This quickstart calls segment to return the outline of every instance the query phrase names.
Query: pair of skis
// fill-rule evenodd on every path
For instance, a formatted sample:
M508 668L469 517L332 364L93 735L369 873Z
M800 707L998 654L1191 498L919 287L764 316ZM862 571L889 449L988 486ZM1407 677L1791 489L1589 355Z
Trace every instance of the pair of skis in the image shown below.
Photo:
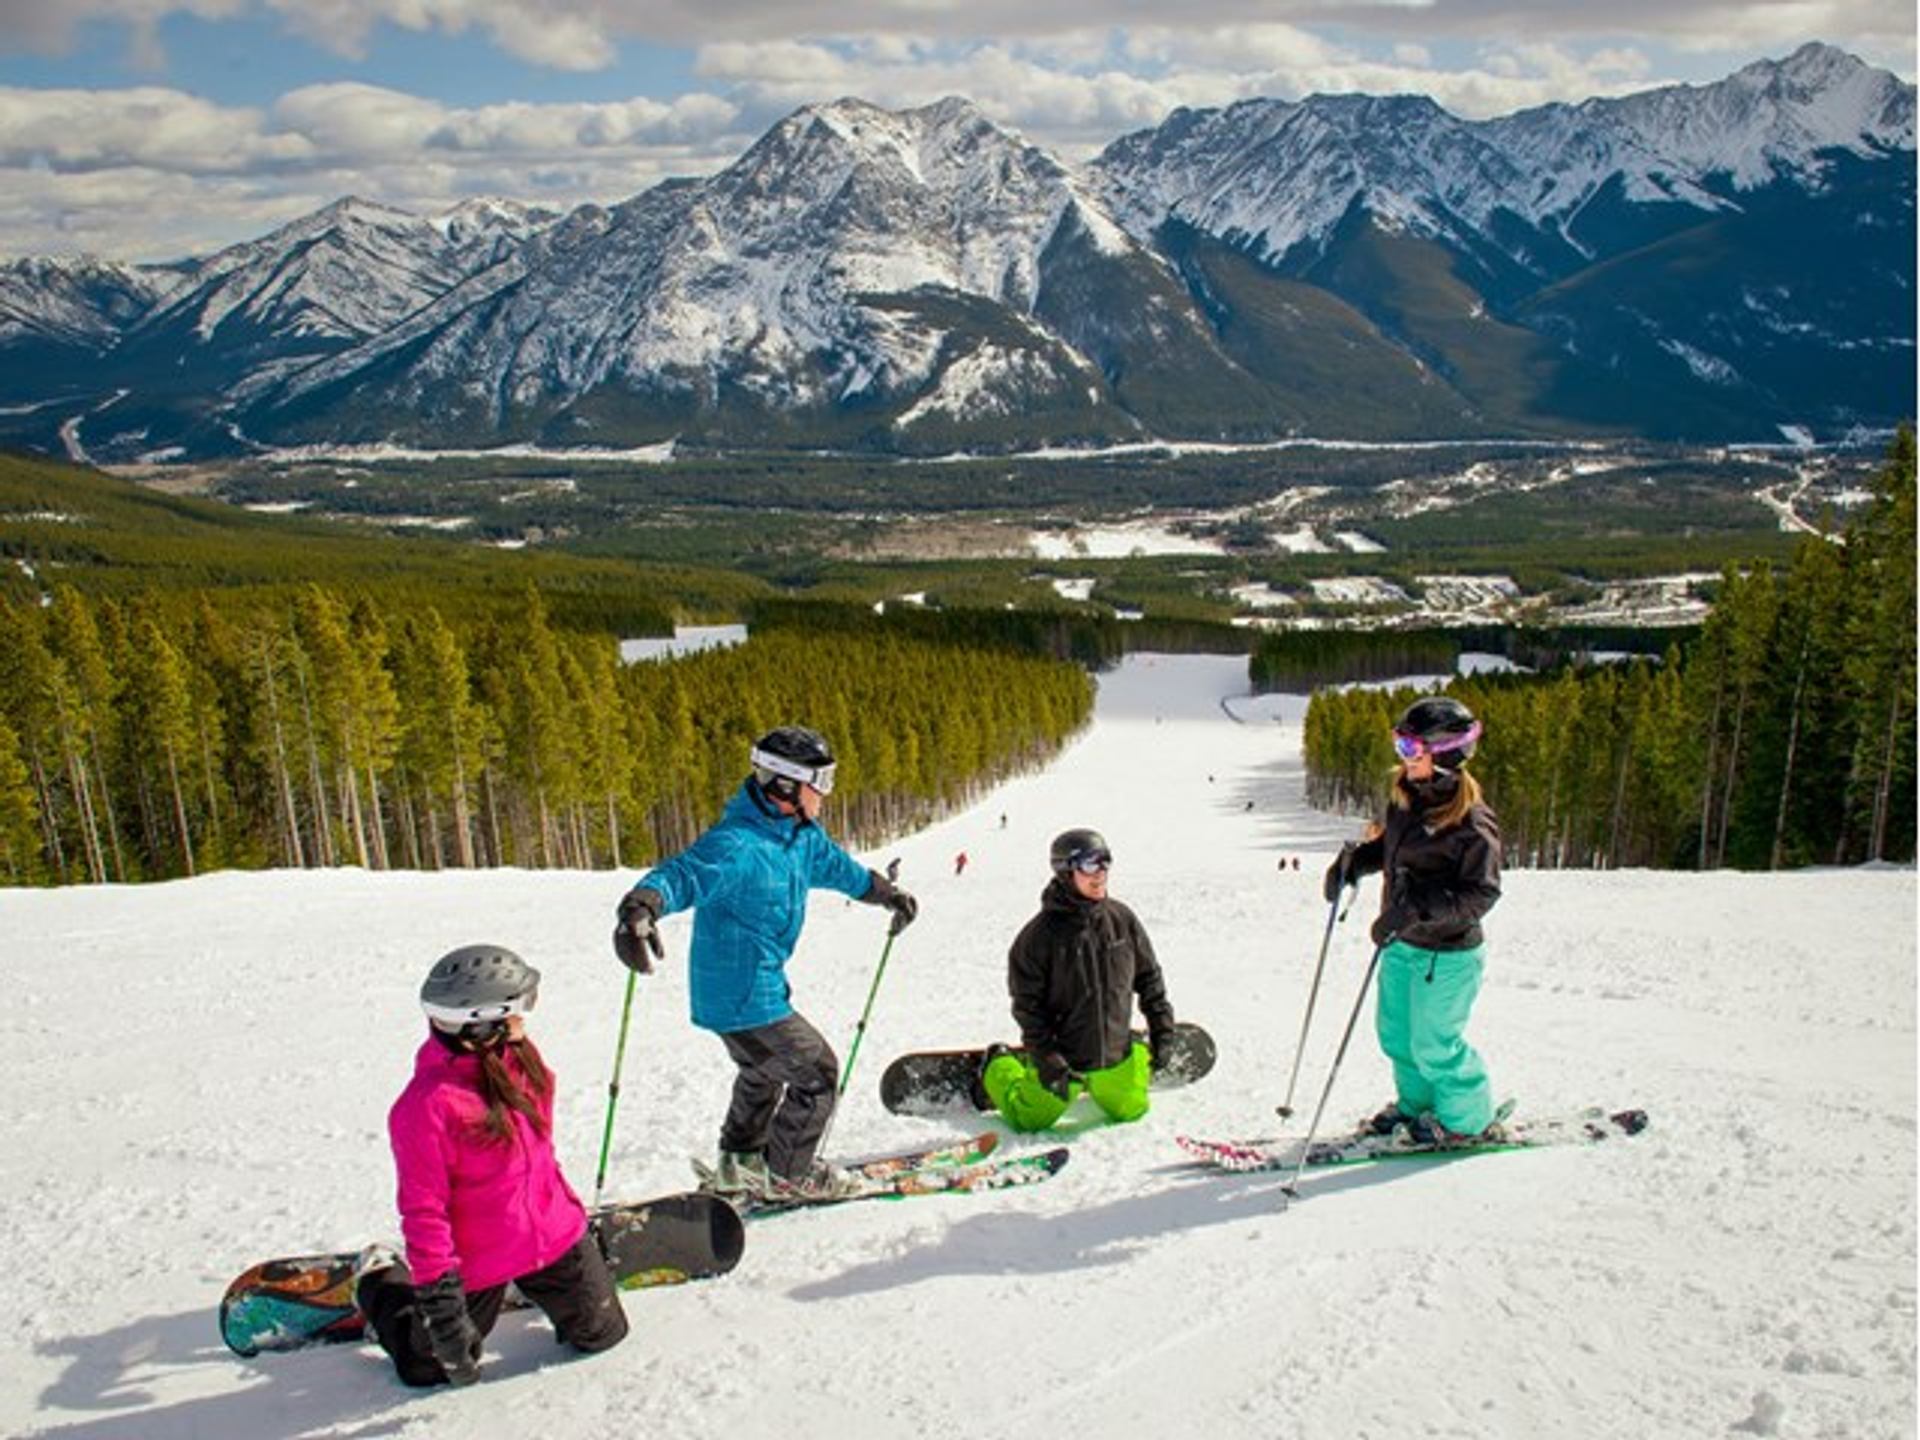
M1303 1151L1303 1137L1270 1137L1222 1140L1180 1135L1176 1143L1199 1164L1231 1172L1246 1173L1406 1159L1438 1159L1604 1141L1638 1134L1649 1123L1645 1110L1634 1109L1613 1112L1597 1106L1579 1112L1517 1121L1510 1119L1513 1101L1502 1107L1498 1121L1486 1136L1448 1139L1417 1138L1413 1130L1402 1125L1386 1135L1364 1130L1310 1142Z
M994 1155L1001 1135L989 1130L957 1142L887 1154L842 1167L853 1184L834 1193L818 1195L777 1190L767 1195L742 1196L736 1202L744 1216L751 1219L872 1199L896 1199L937 1194L967 1194L1043 1183L1064 1167L1071 1152L1064 1146L1007 1156ZM710 1186L714 1172L698 1160L693 1165L704 1189Z

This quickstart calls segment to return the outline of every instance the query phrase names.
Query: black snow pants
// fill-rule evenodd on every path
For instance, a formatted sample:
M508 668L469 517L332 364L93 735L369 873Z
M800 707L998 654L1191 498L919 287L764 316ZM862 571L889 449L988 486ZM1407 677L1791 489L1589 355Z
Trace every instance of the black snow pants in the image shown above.
M829 1044L809 1022L796 1013L772 1024L724 1034L720 1037L739 1070L719 1139L722 1151L764 1153L771 1171L782 1178L797 1179L807 1175L835 1105L839 1062Z
M513 1281L522 1294L548 1316L559 1340L586 1354L610 1349L626 1336L629 1325L606 1262L590 1230L559 1261ZM407 1267L403 1263L367 1274L362 1280L358 1302L382 1348L389 1354L403 1383L422 1388L446 1382L446 1373L432 1351ZM508 1290L503 1283L467 1294L468 1314L481 1337L494 1329Z

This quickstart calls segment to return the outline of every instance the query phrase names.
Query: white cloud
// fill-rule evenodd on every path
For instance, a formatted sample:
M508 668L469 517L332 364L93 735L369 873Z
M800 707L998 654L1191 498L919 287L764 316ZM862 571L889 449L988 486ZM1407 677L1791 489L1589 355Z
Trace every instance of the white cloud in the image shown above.
M1911 74L1914 41L1910 0L1613 1L1603 8L1576 0L1190 0L1145 24L1142 6L1103 0L699 0L0 0L0 46L57 48L81 21L121 20L150 41L165 15L267 14L345 55L364 50L387 24L426 34L478 32L504 51L554 71L604 66L623 43L689 43L698 86L692 93L590 102L503 101L466 106L356 82L293 89L265 108L227 105L159 85L110 90L0 88L0 249L77 249L75 237L119 237L109 250L151 256L230 243L349 192L420 209L487 192L561 205L623 199L672 174L712 174L791 108L852 94L896 109L964 94L996 121L1077 160L1123 133L1159 123L1174 107L1212 107L1255 96L1302 97L1316 92L1423 93L1460 115L1479 119L1546 102L1625 92L1672 79L1709 79L1817 36ZM155 175L173 177L164 228L123 235L124 215L141 212ZM99 175L120 177L128 192L116 200Z

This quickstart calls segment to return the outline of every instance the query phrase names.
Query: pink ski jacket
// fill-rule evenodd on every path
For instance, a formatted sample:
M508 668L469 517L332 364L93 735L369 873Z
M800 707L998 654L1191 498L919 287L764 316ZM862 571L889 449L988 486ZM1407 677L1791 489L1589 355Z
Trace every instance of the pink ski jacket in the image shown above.
M453 1050L430 1035L417 1053L414 1076L389 1113L389 1130L398 1179L397 1200L413 1283L425 1286L455 1268L469 1293L501 1284L553 1264L583 1236L587 1222L584 1206L562 1175L551 1139L552 1095L538 1103L548 1133L542 1134L523 1115L508 1111L512 1134L503 1144L481 1129L486 1110L479 1087L480 1058Z

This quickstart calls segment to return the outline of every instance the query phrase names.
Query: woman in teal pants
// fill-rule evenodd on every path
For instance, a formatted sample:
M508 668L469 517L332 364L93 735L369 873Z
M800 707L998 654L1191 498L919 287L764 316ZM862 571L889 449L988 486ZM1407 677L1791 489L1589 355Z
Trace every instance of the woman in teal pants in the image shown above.
M1366 842L1343 852L1326 874L1326 892L1331 904L1344 886L1376 871L1384 875L1382 909L1371 930L1380 951L1376 1024L1381 1047L1392 1063L1397 1097L1369 1122L1378 1134L1406 1124L1418 1138L1448 1141L1482 1137L1494 1123L1494 1105L1485 1063L1463 1034L1481 983L1485 949L1480 921L1500 896L1501 841L1497 819L1466 768L1483 728L1461 702L1443 695L1422 698L1409 707L1393 731L1399 764L1387 817Z

